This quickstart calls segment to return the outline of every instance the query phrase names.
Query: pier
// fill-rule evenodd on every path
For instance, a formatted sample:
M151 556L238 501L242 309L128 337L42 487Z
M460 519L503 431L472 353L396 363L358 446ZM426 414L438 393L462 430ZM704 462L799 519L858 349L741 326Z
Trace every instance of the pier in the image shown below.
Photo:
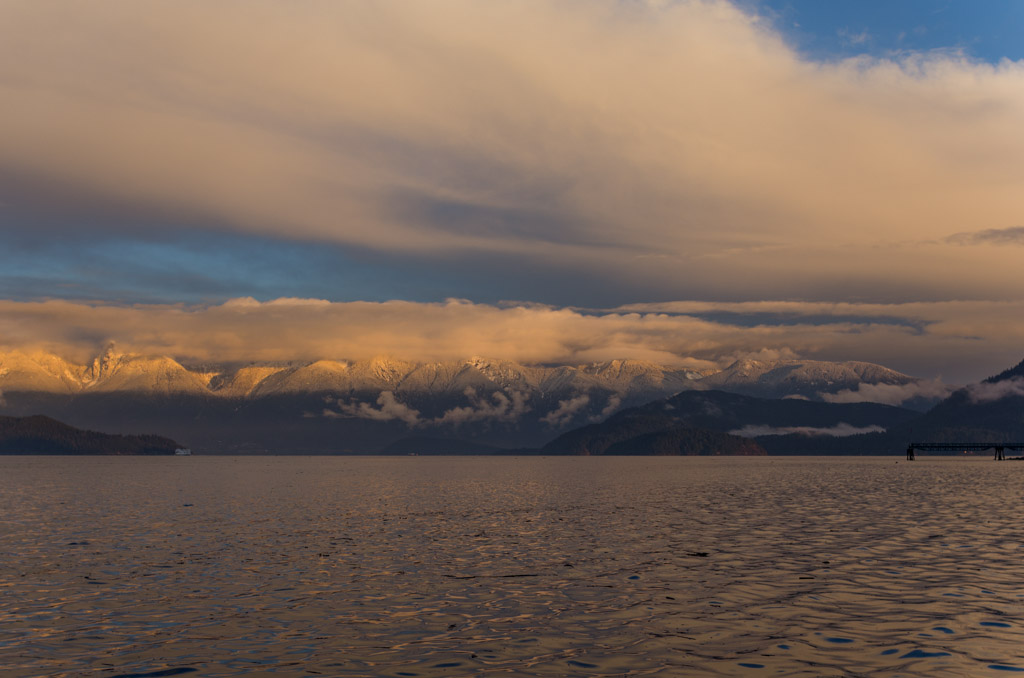
M910 443L907 449L907 460L915 460L915 450L930 451L980 451L992 449L994 453L993 460L1005 460L1004 450L1024 450L1024 443Z

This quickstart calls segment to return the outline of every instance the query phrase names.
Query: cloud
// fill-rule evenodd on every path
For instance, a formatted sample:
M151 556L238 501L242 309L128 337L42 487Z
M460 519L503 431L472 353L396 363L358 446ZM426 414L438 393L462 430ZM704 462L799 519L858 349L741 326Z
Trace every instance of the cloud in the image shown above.
M739 350L726 358L730 363L740 360L752 360L765 362L800 359L798 353L788 346L782 346L778 347L761 347L756 350Z
M509 394L498 391L491 393L490 398L479 396L473 388L469 387L463 392L470 401L470 405L449 409L440 416L434 419L432 423L440 425L450 424L456 426L470 422L487 420L511 422L516 420L530 410L527 400L527 393L512 390Z
M856 58L820 64L799 56L767 22L723 0L518 2L461 0L316 3L109 0L101 5L10 0L0 7L0 169L6 213L48 217L53 237L87 228L147 237L180 223L196 229L338 244L351 251L466 264L497 258L544 271L565 271L671 299L702 293L717 299L770 298L1004 298L1024 280L1017 253L956 247L942 238L977 222L1004 228L1019 222L1019 187L1024 184L1024 62L978 63L957 54L913 53L894 59Z
M344 416L382 421L400 420L412 428L422 423L419 412L398 401L392 391L382 391L377 399L378 409L365 402L346 403L338 401L340 412L325 410L324 415L330 417L340 417Z
M567 424L585 407L590 403L590 399L589 395L584 394L571 399L559 401L558 407L547 414L541 421L555 427L563 426Z
M835 393L821 393L817 394L826 402L841 403L871 402L897 406L913 398L936 399L943 399L954 390L937 379L919 381L906 384L872 384L862 383L855 389L845 389Z
M507 394L497 390L488 397L478 395L474 388L468 387L463 394L470 400L470 405L451 408L432 420L423 418L420 412L399 401L393 391L382 391L376 401L378 408L364 402L337 400L338 412L327 408L323 412L323 416L331 418L350 417L369 419L380 421L401 421L411 427L434 425L451 425L456 427L470 422L487 421L514 422L531 409L527 402L528 397L526 393L514 390Z
M989 229L977 231L957 233L947 237L945 241L958 245L1024 245L1024 225L999 229Z
M605 420L612 414L619 409L622 403L622 400L620 396L616 394L611 394L605 407L598 413L588 419L592 423L598 423Z
M532 364L584 364L626 358L689 369L725 368L737 355L789 356L825 360L865 359L917 376L974 382L1020 361L1024 335L1024 302L960 302L897 304L841 304L676 302L601 310L512 304L493 305L451 300L442 303L388 302L328 302L320 300L282 299L264 302L240 299L213 305L120 305L63 301L17 302L0 300L0 350L46 350L85 364L113 341L125 352L170 356L185 362L281 361L326 359L363 360L383 355L417 361L459 360L478 355Z
M969 385L965 388L972 402L979 403L989 402L1012 396L1024 396L1024 378L1017 377L995 382L983 382Z
M859 32L855 32L846 27L837 31L837 34L840 39L845 45L852 46L862 45L870 41L871 37L867 30L863 30Z
M948 383L975 381L1020 361L1020 347L1024 342L1024 305L1023 300L957 301L879 303L772 301L720 302L691 300L672 302L631 304L616 308L618 312L655 313L713 319L715 323L744 329L748 350L754 350L758 343L792 348L802 357L843 356L882 364L914 376L935 377L942 375ZM766 333L775 334L777 340L765 341Z
M730 434L748 438L766 436L796 434L806 436L821 436L844 437L863 434L885 432L885 428L875 425L856 427L844 422L832 427L775 427L760 425L747 425L739 429L729 431Z

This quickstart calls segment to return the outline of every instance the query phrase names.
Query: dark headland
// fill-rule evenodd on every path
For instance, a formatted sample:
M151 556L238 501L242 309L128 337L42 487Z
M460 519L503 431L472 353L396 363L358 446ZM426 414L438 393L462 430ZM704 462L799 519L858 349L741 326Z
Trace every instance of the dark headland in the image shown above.
M0 417L0 454L71 455L172 455L182 446L170 439L154 435L125 435L107 434L75 428L45 416L38 415L25 417Z

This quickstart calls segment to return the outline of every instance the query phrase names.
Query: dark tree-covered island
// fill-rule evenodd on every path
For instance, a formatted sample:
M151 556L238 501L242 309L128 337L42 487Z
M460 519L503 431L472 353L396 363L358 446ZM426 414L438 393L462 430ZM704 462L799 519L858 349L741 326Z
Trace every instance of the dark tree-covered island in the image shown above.
M0 454L85 455L172 455L182 446L170 439L154 435L123 435L107 434L74 428L48 417L39 415L24 417L0 417Z

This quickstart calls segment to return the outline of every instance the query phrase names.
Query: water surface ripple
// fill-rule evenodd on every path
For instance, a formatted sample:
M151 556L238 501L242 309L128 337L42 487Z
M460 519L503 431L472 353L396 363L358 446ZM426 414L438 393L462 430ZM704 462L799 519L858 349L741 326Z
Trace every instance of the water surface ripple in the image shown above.
M1024 671L1024 532L1019 521L1024 464L961 459L771 458L382 458L264 457L118 458L0 457L0 664L5 676L404 676L998 676Z

